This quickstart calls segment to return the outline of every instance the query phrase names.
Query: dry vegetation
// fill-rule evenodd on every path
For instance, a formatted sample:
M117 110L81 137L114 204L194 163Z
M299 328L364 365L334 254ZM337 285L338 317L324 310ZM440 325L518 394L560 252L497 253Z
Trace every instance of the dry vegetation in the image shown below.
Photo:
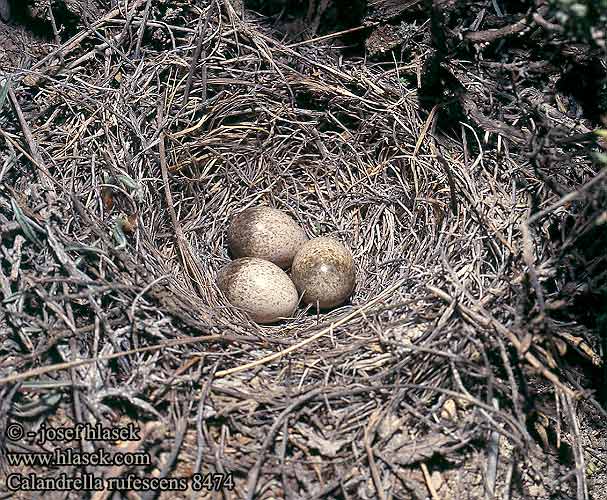
M29 12L32 26L46 23L46 33L27 33L21 18L0 25L7 37L0 55L0 426L17 421L35 432L40 426L100 422L108 426L134 422L143 429L143 440L129 443L62 443L57 447L147 452L153 460L149 467L60 467L32 470L41 476L91 474L97 476L188 477L197 472L232 472L236 489L222 492L226 498L424 498L604 499L607 485L604 340L607 336L606 173L592 155L601 113L586 103L601 80L602 48L564 42L523 1L513 12L495 14L495 3L422 2L372 3L355 40L366 47L344 52L332 32L331 1L305 13L314 30L295 33L296 26L228 1L131 0L107 10L97 3L61 2L60 16L41 8ZM312 235L333 235L350 245L357 263L358 284L350 304L319 316L306 310L277 326L259 327L226 303L215 287L216 271L229 260L224 235L230 215L259 202L286 210ZM40 451L38 444L6 442L5 451ZM192 492L165 492L159 498L192 498ZM155 498L159 492L129 492L129 498ZM92 499L110 498L110 492L95 492Z

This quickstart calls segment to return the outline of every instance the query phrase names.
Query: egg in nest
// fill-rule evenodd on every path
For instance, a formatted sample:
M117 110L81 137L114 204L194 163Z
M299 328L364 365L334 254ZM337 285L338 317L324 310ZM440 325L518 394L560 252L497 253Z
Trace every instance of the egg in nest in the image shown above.
M291 270L292 279L298 291L303 294L303 302L307 304L318 305L320 309L327 309L341 304L346 301L354 289L356 277L353 257L351 252L341 243L333 238L325 237L319 237L310 240L301 247L294 258Z
M246 209L236 215L231 219L227 233L228 244L232 254L235 258L246 257L254 257L268 260L283 269L289 268L296 253L308 239L304 231L289 215L282 211L271 207L259 206Z
M222 268L218 273L217 282L219 288L232 305L245 311L256 322L262 324L274 323L281 318L292 316L298 304L298 293L293 283L284 270L269 261L253 257L245 257L234 260Z

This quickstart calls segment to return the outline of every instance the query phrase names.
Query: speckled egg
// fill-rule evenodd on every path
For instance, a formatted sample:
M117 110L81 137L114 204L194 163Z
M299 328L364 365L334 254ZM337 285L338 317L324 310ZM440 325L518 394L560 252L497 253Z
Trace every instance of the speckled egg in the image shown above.
M221 269L218 274L217 281L218 286L230 303L234 306L244 310L255 322L263 324L273 323L282 317L291 317L298 304L298 293L293 283L285 271L269 261L251 257L245 257L234 260Z
M228 244L234 258L247 257L255 257L267 260L277 265L283 269L289 268L296 253L308 239L303 229L288 215L280 210L268 207L260 206L247 209L234 216L230 222L227 234Z
M318 303L320 309L326 309L342 304L351 294L354 288L356 277L353 257L350 251L341 243L333 238L325 237L319 237L310 240L303 245L295 257L292 266L292 279L298 291L303 294L303 302L314 305Z

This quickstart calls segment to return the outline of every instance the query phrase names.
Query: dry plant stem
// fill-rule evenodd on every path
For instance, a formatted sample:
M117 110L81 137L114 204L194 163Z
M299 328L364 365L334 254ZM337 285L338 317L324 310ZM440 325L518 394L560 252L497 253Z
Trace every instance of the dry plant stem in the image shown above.
M325 499L329 493L338 488L341 495L344 499L349 500L352 498L348 495L347 490L353 488L358 484L364 480L359 477L354 477L351 473L349 475L339 480L334 481L333 483L327 486L323 489L317 494L311 497L309 500L318 500Z
M213 379L219 364L219 359L213 366L205 382L199 402L198 406L196 422L196 435L197 437L196 442L197 450L196 461L194 467L194 474L201 473L203 462L204 439L203 428L203 413ZM191 497L193 499L197 497L197 493L193 491Z
M160 471L159 478L164 478L168 476L177 458L185 437L188 423L186 418L180 418L175 426L175 440L170 454L164 462ZM142 495L141 500L154 500L157 496L157 492L151 490Z
M60 59L63 54L69 52L76 48L80 42L87 38L89 35L102 26L108 21L116 17L121 13L121 9L116 8L107 13L103 18L94 23L86 30L76 35L59 47L41 59L30 69L35 70L41 67L46 63L59 55ZM146 0L137 0L132 9L137 9Z
M456 186L451 168L447 160L433 147L432 148L437 158L445 170L451 194L450 200L450 204L451 210L454 216L457 216L458 212L458 206L456 192L457 194Z
M580 432L579 425L575 410L575 403L568 394L562 394L561 399L563 406L566 410L572 435L573 434L574 440L571 444L573 451L575 460L576 490L576 496L577 500L588 500L588 489L585 470L584 453L580 437Z
M415 146L413 153L414 158L417 155L430 128L433 124L437 113L440 108L440 104L436 104L432 109L429 114L425 121L423 126L420 131Z
M553 31L559 33L564 33L564 28L560 25L552 23L546 20L542 15L538 13L534 13L532 16L533 20L536 24L549 31Z
M497 120L488 117L480 111L477 103L466 93L461 93L459 97L460 102L463 109L469 117L477 123L480 128L487 132L495 133L500 135L519 145L523 145L529 139L528 135L521 130Z
M163 425L159 422L148 422L143 428L140 440L129 442L127 448L123 451L121 453L133 454L143 446L148 436L156 429ZM107 477L117 477L123 475L127 468L127 466L122 465L120 466L114 466L109 469L105 475ZM91 500L107 500L113 493L106 489L100 491L96 491Z
M383 453L375 451L375 455L388 465L390 469L412 495L413 493L415 500L427 500L427 495L424 490L423 485L414 480L409 478L408 475L403 473L401 468L399 467Z
M522 346L515 334L499 322L491 317L487 318L465 306L461 304L457 304L457 308L466 316L476 323L485 328L492 327L499 333L505 336L523 357L527 360L529 364L548 380L570 397L574 399L578 399L579 395L563 384L555 374L550 371L530 352L522 352ZM427 289L438 297L449 303L455 302L453 298L443 291L433 286L427 285Z
M503 496L503 500L510 500L512 496L512 480L515 470L516 464L515 460L511 460L506 473L504 492Z
M157 351L165 348L193 344L200 342L220 342L245 341L252 341L252 339L234 336L218 335L207 335L201 336L177 339L166 341L158 345L149 346L118 352L111 354L68 362L58 363L29 370L25 372L0 378L0 385L11 383L54 372L78 367L102 361L106 361L140 353L151 352ZM260 343L264 343L264 340L255 340Z
M253 500L262 466L265 459L265 455L274 440L274 436L283 423L288 417L291 412L300 406L313 399L324 392L325 388L319 388L308 392L303 396L299 398L289 405L277 418L270 429L261 449L258 453L258 458L254 466L251 470L248 475L246 491L246 500Z
M191 87L196 70L197 64L203 50L203 45L211 15L213 10L213 5L211 4L208 9L203 21L203 13L200 14L198 26L196 32L197 39L194 53L190 62L190 66L183 96L183 106L185 107L188 102ZM206 54L204 54L202 64L202 77L201 88L202 94L201 98L203 102L207 100L207 67Z
M55 38L55 42L57 46L60 46L61 42L57 28L56 22L55 19L53 12L52 6L49 2L48 9L49 17L50 19L54 37ZM64 59L63 54L61 51L59 54L61 64L63 65L64 63Z
M179 251L183 267L186 271L186 276L189 280L188 283L192 289L196 288L203 297L205 292L201 289L201 284L203 280L198 264L191 254L188 241L185 237L181 224L178 219L175 211L173 199L171 192L166 158L165 141L165 133L161 130L159 137L159 155L167 208L172 221ZM160 101L158 107L158 123L162 128L163 119L162 102Z
M428 468L426 464L422 462L420 465L424 478L426 485L431 496L432 500L441 500L437 492L432 483L432 479Z
M487 461L485 481L487 491L487 495L490 499L495 497L495 490L498 467L499 455L499 441L500 437L499 433L492 431L489 437L489 441L487 449L488 460ZM497 398L493 398L493 403L496 409L499 410L499 403Z
M241 52L241 44L240 40L238 36L238 30L242 25L241 16L236 11L229 0L221 0L226 9L228 16L231 25L234 30L235 38L235 45L236 45L239 56ZM241 14L245 14L242 11Z
M28 159L37 169L41 171L48 181L52 183L56 186L62 189L62 187L54 177L50 173L46 168L44 164L41 164L31 156L28 152L23 149L19 143L18 143L1 128L0 129L0 133L10 145L16 149Z
M320 36L299 42L287 45L287 47L291 49L304 45L310 45L320 41L322 41L338 37L347 34L370 28L379 25L379 23L369 23L371 24L359 26L352 28Z
M507 373L511 391L511 398L514 409L519 422L523 423L526 417L521 406L521 402L518 396L519 392L519 388L515 378L514 371L503 341L498 335L496 339L499 348L501 359Z
M141 45L145 32L151 6L151 0L147 0L146 4L144 9L143 18L139 27L138 32L137 41L134 56L135 60L139 59L141 50Z
M513 24L497 29L492 29L484 31L472 31L464 34L464 38L474 43L488 43L520 32L529 27L525 17L523 19Z
M289 440L288 425L288 421L285 419L283 422L281 442L279 447L280 473L281 482L283 490L285 494L285 498L292 498L292 492L288 482L285 463L287 447L287 444Z
M377 465L373 454L373 450L371 446L369 434L369 428L370 424L364 428L364 442L365 448L367 455L367 459L370 467L372 479L379 499L382 500L386 500L386 496L383 488L381 479Z
M252 362L226 370L221 370L216 373L216 377L222 377L243 371L263 365L296 351L332 332L333 329L346 323L351 319L362 314L373 306L385 299L393 292L399 288L405 282L404 278L385 290L374 299L368 302L342 318L332 323L327 327L316 334L282 351L273 354Z
M513 24L496 29L491 29L483 31L472 31L464 34L464 38L474 43L486 43L495 41L505 37L519 33L532 26L532 23L529 22L529 16L526 16ZM541 19L547 13L548 7L544 5L544 6L539 7L537 14ZM531 17L535 20L535 17Z
M35 161L35 163L43 173L44 175L40 177L40 181L44 187L52 193L54 193L54 186L50 180L52 177L39 151L38 146L32 134L29 126L10 83L9 81L8 86L8 95L14 110L17 115L22 131L29 148L32 157Z
M184 362L172 375L164 386L160 388L150 396L151 401L153 402L161 396L170 388L173 381L180 375L184 373L195 365L204 359L201 357L194 357Z
M521 229L523 240L523 257L528 269L527 273L532 286L535 292L537 303L539 310L540 317L543 318L545 311L545 302L541 285L540 285L536 269L535 269L533 253L533 245L529 230L529 225L524 222L521 225Z
M579 198L591 188L600 183L607 175L607 168L602 168L598 174L578 189L563 196L556 202L545 209L538 212L529 217L527 224L530 225L534 223L549 214L553 212L560 207Z
M168 279L171 275L164 275L157 278L144 287L137 295L134 299L129 310L130 312L129 314L131 318L131 327L133 331L135 328L135 311L137 303L144 295L156 285L162 281Z

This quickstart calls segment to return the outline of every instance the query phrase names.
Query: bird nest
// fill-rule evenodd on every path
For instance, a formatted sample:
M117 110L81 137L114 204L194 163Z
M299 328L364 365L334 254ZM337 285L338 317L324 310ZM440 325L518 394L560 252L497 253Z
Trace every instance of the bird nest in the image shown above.
M454 498L468 491L477 496L514 490L521 498L575 489L579 481L581 444L574 409L576 399L593 405L560 369L567 347L601 365L582 325L562 322L557 337L547 333L558 322L546 313L554 303L541 292L546 280L558 274L558 263L544 251L547 221L560 221L571 204L547 188L533 156L507 137L488 136L471 120L438 128L436 108L427 114L419 105L416 85L425 52L411 62L376 62L341 57L332 39L297 43L283 42L269 22L226 2L164 3L133 1L107 12L59 46L53 46L28 70L16 69L0 96L5 103L0 112L0 224L4 262L0 268L3 428L18 420L27 430L101 423L104 427L135 425L141 430L140 440L86 443L81 446L150 457L149 464L88 467L87 471L106 482L92 498L109 498L109 477L184 478L191 490L206 473L220 474L229 498ZM229 261L225 234L230 216L254 204L284 209L311 236L333 236L348 245L356 262L357 286L348 304L323 313L299 308L295 317L262 327L225 301L216 286L217 271ZM574 150L565 162L555 157L553 175L576 193L581 213L598 199L601 184L591 161ZM564 476L556 457L535 443L555 443L534 401L556 401L579 474ZM40 476L77 475L84 469L64 464L56 468L21 467ZM483 93L460 66L469 94ZM189 492L167 491L160 498L191 497ZM25 450L8 441L3 454ZM63 451L79 443L51 443ZM520 130L531 135L533 126L527 121ZM545 211L530 221L531 209ZM32 442L27 453L43 451Z

